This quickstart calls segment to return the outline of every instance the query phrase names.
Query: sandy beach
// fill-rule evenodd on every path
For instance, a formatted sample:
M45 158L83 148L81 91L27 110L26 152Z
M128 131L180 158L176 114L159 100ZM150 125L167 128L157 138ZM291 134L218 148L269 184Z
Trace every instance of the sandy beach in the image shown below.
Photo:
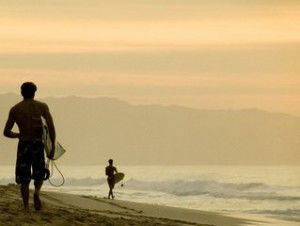
M0 225L92 225L148 225L192 225L207 226L209 225L220 226L257 225L261 223L255 221L221 215L216 213L193 210L163 206L138 203L126 201L114 200L110 200L103 198L98 198L90 196L81 196L69 194L50 192L42 192L41 197L43 204L43 210L39 212L34 211L32 200L32 192L31 194L30 213L25 213L22 209L22 205L18 186L12 184L5 186L0 186L1 197L0 202Z

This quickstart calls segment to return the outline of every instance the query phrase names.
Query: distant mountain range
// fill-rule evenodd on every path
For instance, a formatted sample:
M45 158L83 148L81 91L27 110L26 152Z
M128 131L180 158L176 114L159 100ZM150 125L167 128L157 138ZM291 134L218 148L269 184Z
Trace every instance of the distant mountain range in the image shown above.
M280 113L272 113L254 109L249 109L236 111L230 110L203 110L174 106L146 105L134 105L112 98L98 98L65 97L61 98L45 98L40 100L49 105L55 121L58 139L67 149L66 155L59 161L65 164L106 164L107 159L114 158L117 164L169 164L245 164L249 165L256 164L266 165L271 164L300 164L300 118ZM15 163L16 150L17 142L0 136L0 163L8 165ZM21 100L20 96L15 94L1 94L0 99L0 125L2 130L11 106Z

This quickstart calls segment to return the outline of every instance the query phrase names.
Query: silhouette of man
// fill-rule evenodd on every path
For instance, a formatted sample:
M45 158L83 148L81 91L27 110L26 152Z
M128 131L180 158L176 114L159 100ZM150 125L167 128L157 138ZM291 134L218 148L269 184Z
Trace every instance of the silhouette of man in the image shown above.
M4 130L4 136L11 138L18 138L19 140L17 153L16 170L15 168L16 183L20 185L20 190L22 197L25 211L29 211L28 201L29 203L29 186L31 179L33 179L35 188L34 195L34 207L36 211L41 210L42 207L39 195L45 175L45 170L44 147L42 140L42 125L41 116L43 116L48 124L50 137L52 141L52 149L48 157L48 158L52 159L54 155L55 139L56 136L53 121L48 106L44 103L34 100L35 93L37 89L36 85L31 82L24 82L21 87L21 93L23 97L23 100L11 108L9 114ZM19 129L19 134L12 131L15 122Z
M116 172L117 174L117 170L116 167L113 166L113 161L114 160L110 159L108 160L109 164L106 168L105 170L106 172L108 185L109 187L109 191L108 198L109 200L111 196L113 200L114 198L113 191L115 183L115 179L114 176Z

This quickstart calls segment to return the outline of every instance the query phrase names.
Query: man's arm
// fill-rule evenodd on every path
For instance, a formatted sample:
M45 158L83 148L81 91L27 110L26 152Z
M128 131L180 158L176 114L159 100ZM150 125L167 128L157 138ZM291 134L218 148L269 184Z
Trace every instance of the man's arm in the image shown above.
M54 155L55 147L56 133L54 124L53 119L50 113L49 109L47 105L45 105L45 109L43 117L45 118L49 131L49 135L52 143L52 149L50 155L48 156L51 160L52 159Z
M3 135L9 138L19 138L19 133L12 132L12 129L14 125L15 121L14 117L13 116L12 110L10 110L7 122L6 123L3 134L5 134Z
M118 168L114 167L114 171L117 173L118 173L117 169Z

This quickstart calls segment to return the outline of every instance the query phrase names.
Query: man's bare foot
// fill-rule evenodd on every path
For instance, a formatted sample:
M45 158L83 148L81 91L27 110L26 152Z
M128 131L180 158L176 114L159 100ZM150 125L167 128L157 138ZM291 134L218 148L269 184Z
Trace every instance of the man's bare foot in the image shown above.
M36 211L40 211L42 208L41 202L38 194L35 193L34 196L34 207Z

